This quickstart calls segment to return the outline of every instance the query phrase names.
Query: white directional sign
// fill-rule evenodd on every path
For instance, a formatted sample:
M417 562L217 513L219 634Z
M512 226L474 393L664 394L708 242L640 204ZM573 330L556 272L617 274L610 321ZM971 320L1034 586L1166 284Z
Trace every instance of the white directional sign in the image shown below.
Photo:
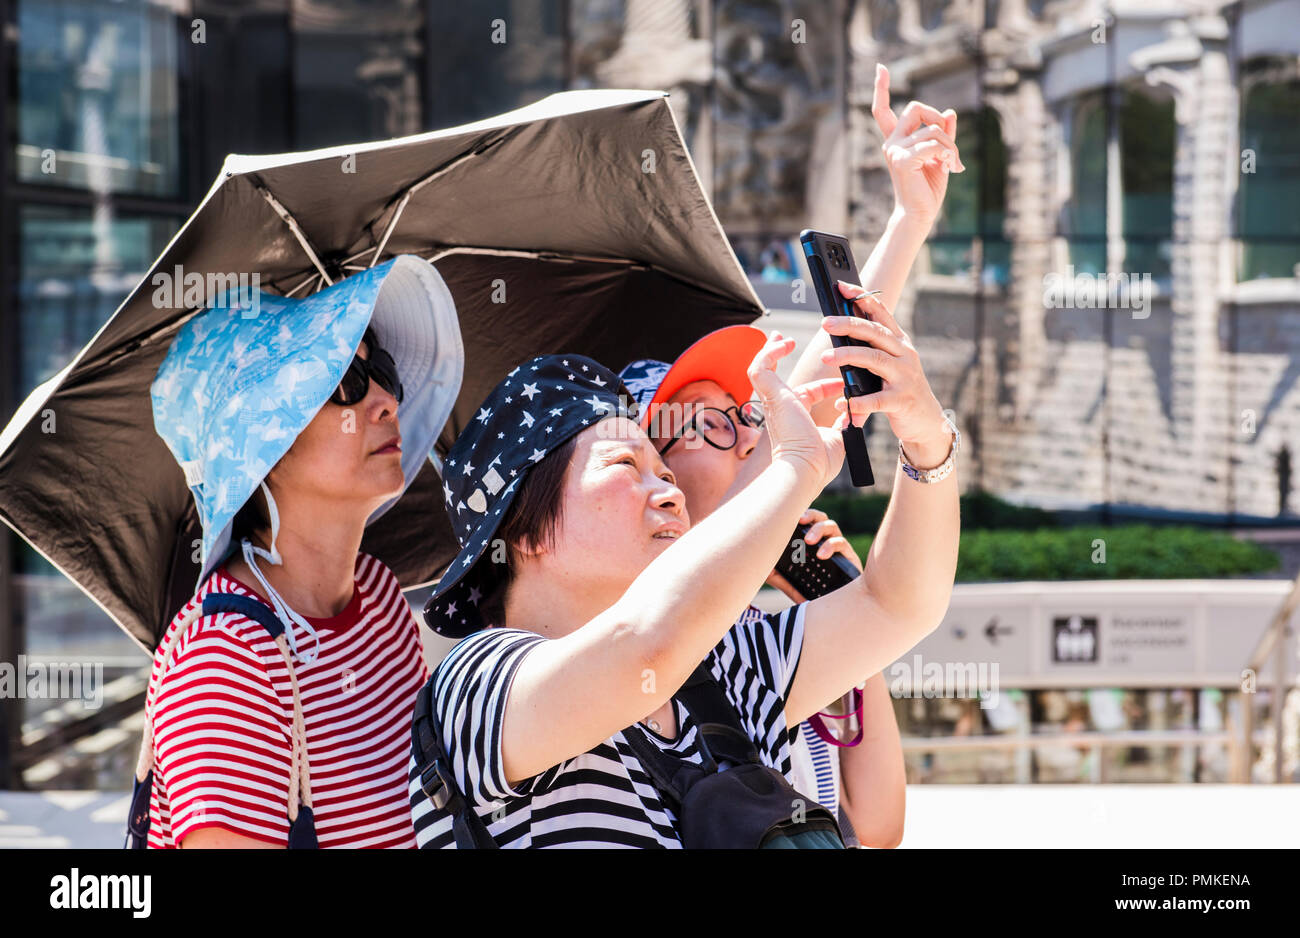
M957 584L943 624L898 661L914 671L918 664L995 667L1001 688L1126 686L1171 687L1240 686L1243 669L1273 615L1291 587L1288 580L1234 580L1104 581ZM1297 672L1294 635L1287 649L1288 675ZM1273 680L1271 665L1264 679Z

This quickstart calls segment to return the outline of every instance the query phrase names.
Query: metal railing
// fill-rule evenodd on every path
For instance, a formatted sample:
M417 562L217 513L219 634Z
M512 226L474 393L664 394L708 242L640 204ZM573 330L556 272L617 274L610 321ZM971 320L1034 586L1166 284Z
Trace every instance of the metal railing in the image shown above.
M1273 758L1273 783L1283 782L1284 744L1283 711L1287 694L1286 639L1291 633L1290 622L1300 605L1300 575L1298 573L1287 596L1279 606L1245 667L1252 676L1259 675L1270 657L1274 658L1273 700L1270 715ZM1248 756L1251 754L1255 735L1254 720L1253 692L1243 692L1241 739ZM1234 778L1234 781L1248 782L1252 780L1248 757L1243 778Z
M1088 731L1048 734L1007 734L937 737L904 737L901 742L904 753L941 753L1070 747L1087 748L1092 756L1092 782L1101 783L1105 781L1105 764L1101 757L1102 750L1107 748L1150 747L1182 748L1215 745L1228 745L1230 764L1235 768L1242 760L1242 754L1238 749L1241 740L1230 731L1204 732L1193 730L1142 730L1138 731Z

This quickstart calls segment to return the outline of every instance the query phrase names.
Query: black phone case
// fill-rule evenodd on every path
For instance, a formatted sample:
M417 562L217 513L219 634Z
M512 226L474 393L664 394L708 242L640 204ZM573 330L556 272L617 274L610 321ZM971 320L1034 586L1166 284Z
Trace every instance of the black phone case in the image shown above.
M859 275L847 238L806 228L800 235L800 242L805 253L812 281L824 316L851 316L859 318L852 301L842 296L835 284L836 279L861 286ZM880 391L882 387L881 378L867 369L842 365L840 370L845 382L846 397L862 396ZM871 347L868 342L843 336L831 336L834 347L855 346Z
M851 562L841 554L835 554L829 559L818 559L815 555L821 543L804 546L805 556L803 562L795 562L794 555L798 547L798 542L803 540L812 525L800 524L796 528L787 547L775 568L807 601L827 594L857 578L860 574Z
M844 237L805 228L799 236L804 251L812 280L824 316L857 316L853 302L842 296L834 281L841 280L860 286L860 279L848 240ZM853 484L859 488L874 485L874 475L871 467L866 438L866 419L860 427L846 427L842 432L845 448L845 456ZM866 369L853 366L841 366L840 371L844 384L846 398L859 397L882 390L882 378ZM843 336L830 336L834 347L855 346L871 347L868 342Z

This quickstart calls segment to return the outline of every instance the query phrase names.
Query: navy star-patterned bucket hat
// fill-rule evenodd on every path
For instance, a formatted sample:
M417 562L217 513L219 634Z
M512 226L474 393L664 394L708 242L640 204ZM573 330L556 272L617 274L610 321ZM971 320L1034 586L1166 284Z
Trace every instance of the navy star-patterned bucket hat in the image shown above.
M637 403L616 374L588 357L575 354L542 355L516 367L494 388L449 451L443 469L444 495L448 516L462 548L437 585L424 610L427 625L442 636L460 638L487 626L477 608L491 583L482 560L529 470L564 441L603 419L622 415L637 421Z

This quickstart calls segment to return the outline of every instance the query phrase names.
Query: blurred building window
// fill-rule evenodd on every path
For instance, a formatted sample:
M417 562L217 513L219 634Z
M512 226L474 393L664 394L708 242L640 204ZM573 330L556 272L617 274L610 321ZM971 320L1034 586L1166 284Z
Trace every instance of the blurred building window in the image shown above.
M921 24L924 29L931 30L939 27L942 23L949 4L948 0L920 0L920 12Z
M437 3L428 6L429 34L437 40L436 52L428 56L428 78L427 124L438 129L476 120L525 105L568 87L563 0L476 0L471 4Z
M146 272L179 226L181 218L117 214L104 207L79 207L27 204L20 207L18 218L19 248L18 312L21 362L18 379L19 398L70 362L73 356L87 343Z
M1242 246L1241 280L1297 276L1300 258L1300 83L1295 64L1266 59L1250 62L1242 71L1242 109L1243 113L1238 200L1238 231Z
M1119 117L1119 133L1122 198L1122 232L1124 240L1124 270L1129 273L1150 274L1156 283L1170 283L1172 264L1174 155L1177 131L1172 96L1159 97L1127 87L1123 94Z
M475 22L486 40L490 17L484 17L478 5L428 4L417 0L291 0L295 148L309 149L419 133L422 120L421 74L424 63L425 9L441 7L463 10L462 16Z
M1000 0L984 0L983 5L983 13L982 18L983 28L987 30L995 29L997 27L1000 14Z
M290 0L260 0L255 4L234 4L221 0L193 0L192 16L204 22L203 44L188 41L182 44L192 90L181 113L186 120L185 157L192 170L191 185L205 187L216 177L228 153L278 153L295 149L295 89L293 81L294 47L291 31ZM341 110L329 116L329 121L345 124L352 116ZM185 28L190 29L191 18L184 18ZM197 197L202 191L191 191L191 197Z
M1066 205L1063 219L1069 247L1069 260L1077 273L1102 274L1106 268L1106 217L1108 129L1105 91L1098 91L1081 96L1075 101L1069 125L1069 152L1071 176L1070 195Z
M899 40L899 24L900 14L898 0L870 0L869 12L872 36L877 42L892 42Z
M1176 133L1173 100L1132 88L1123 88L1117 96L1117 119L1111 122L1106 88L1076 97L1069 114L1070 193L1062 217L1063 233L1068 241L1069 261L1076 273L1106 275L1111 256L1120 258L1124 272L1149 273L1157 284L1168 286L1171 275L1173 220L1173 165ZM1119 218L1107 218L1113 195L1120 206ZM1110 153L1117 153L1117 173L1111 174ZM1115 238L1114 250L1108 252L1108 240ZM1111 193L1112 184L1120 191Z
M951 174L942 211L928 244L931 272L949 275L970 275L976 263L976 250L983 249L981 281L986 284L1004 286L1010 281L1010 246L1004 235L1006 206L1007 153L998 116L992 108L986 107L979 112L958 115L956 141L967 169L965 173Z
M15 383L18 400L65 365L87 343L146 272L180 225L180 217L118 213L107 200L84 206L22 204L17 213L18 266L17 301L18 375L5 377ZM13 605L17 620L27 623L25 653L65 660L81 658L102 662L108 680L148 667L148 659L101 609L32 549L21 544L14 558ZM45 763L24 778L36 787L101 787L120 783L122 772L97 757L74 760L79 768L67 776L46 773L56 762ZM24 731L39 725L58 709L52 700L28 700L20 703Z
M92 190L167 197L179 195L178 46L177 22L170 4L146 2L108 3L85 0L24 0L18 3L16 175L19 181Z

